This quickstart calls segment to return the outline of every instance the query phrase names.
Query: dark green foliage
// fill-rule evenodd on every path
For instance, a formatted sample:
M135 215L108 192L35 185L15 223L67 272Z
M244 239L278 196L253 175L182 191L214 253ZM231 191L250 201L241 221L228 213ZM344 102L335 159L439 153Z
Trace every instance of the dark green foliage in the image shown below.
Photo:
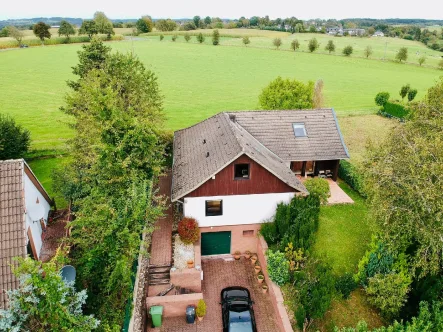
M8 27L3 27L0 31L0 38L4 37L8 37L9 36L9 32Z
M190 41L191 37L189 34L190 33L185 33L184 36L185 41L188 42Z
M365 195L362 176L358 167L351 163L345 160L341 160L339 167L338 176L348 184L352 188L365 198Z
M296 317L298 326L301 330L306 321L309 322L314 319L322 318L330 307L335 291L335 281L331 267L324 262L312 259L308 263L306 267L300 272L295 274L295 280L294 285L298 292Z
M368 279L378 274L387 274L393 271L394 260L394 256L386 249L385 245L374 238L371 244L371 249L367 251L364 257L360 261L358 265L358 272L355 278L358 282L365 286L368 282Z
M204 42L205 38L202 33L199 33L196 38L197 38L197 41L201 44Z
M406 61L408 57L408 49L406 47L401 47L396 55L396 58L399 62L404 61Z
M140 33L145 33L150 32L149 29L147 22L142 18L141 18L137 20L136 25L137 31Z
M319 48L319 44L316 38L313 38L309 41L308 45L308 49L311 53L315 51Z
M390 94L387 92L380 92L376 95L375 99L375 103L379 106L384 106L389 100Z
M295 51L298 49L299 49L300 45L299 41L296 39L294 39L291 43L291 49Z
M326 50L330 53L335 51L335 45L333 41L331 40L329 40L325 48L325 50Z
M418 89L412 89L408 91L408 96L407 94L408 100L410 103L416 96L418 91L416 90Z
M282 236L288 232L289 230L290 222L289 209L289 205L283 203L279 203L277 206L276 213L274 219L274 223L276 228L277 234L279 234ZM276 242L272 242L270 243L274 243Z
M199 28L201 20L200 16L194 16L193 21L193 22L197 28L198 26Z
M161 42L164 38L164 35L162 34L159 36Z
M277 231L276 223L272 222L265 222L261 224L260 229L260 233L269 245L274 244L279 240L279 235Z
M402 119L406 118L409 114L410 112L411 111L402 104L398 102L393 101L389 101L384 105L383 109L384 113L385 113L397 118Z
M410 84L405 84L407 85L402 86L400 92L401 93L399 93L403 100L405 98L410 90L411 89Z
M43 44L44 39L49 39L51 38L51 34L49 30L50 28L51 27L47 24L43 22L39 22L33 26L33 31L36 37L38 37L42 42Z
M262 109L269 110L301 109L311 109L313 106L314 88L314 84L311 80L306 84L297 80L284 79L279 76L263 89L259 97L259 101Z
M285 254L279 251L274 252L271 250L266 251L267 263L267 269L270 279L275 283L280 286L285 285L290 279L289 266L289 261L286 259Z
M188 31L192 30L196 30L197 28L194 22L193 21L190 21L186 22L183 26L183 30Z
M177 33L176 35L175 33L171 38L171 39L174 43L178 37Z
M62 20L59 27L58 32L59 36L63 35L64 37L65 35L68 40L70 35L74 35L75 34L75 30L73 26L68 22L66 20Z
M330 189L328 181L326 179L318 178L311 178L313 179L308 179L304 184L310 195L314 195L319 197L321 203L323 204L327 203L328 198L330 195Z
M344 51L342 51L345 56L350 56L353 52L353 47L350 45L346 46L343 50Z
M155 25L158 31L173 31L175 30L177 26L176 22L170 19L161 19L156 21Z
M93 35L98 34L98 29L95 21L93 20L84 20L78 32L79 36L81 34L87 35L91 40Z
M213 30L212 39L213 45L215 46L219 45L220 39L220 34L218 29L214 29L216 30Z
M340 293L344 299L348 299L349 298L352 291L357 288L357 283L356 283L352 274L348 272L347 272L336 279L335 287L338 293Z
M31 140L29 131L16 124L14 119L9 116L0 114L0 160L14 159L23 158L27 152L29 148Z

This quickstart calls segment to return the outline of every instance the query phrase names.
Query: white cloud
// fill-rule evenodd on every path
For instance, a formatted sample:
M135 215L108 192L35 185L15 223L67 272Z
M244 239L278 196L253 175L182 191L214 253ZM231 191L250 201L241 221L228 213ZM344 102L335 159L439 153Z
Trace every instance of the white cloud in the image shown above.
M383 0L363 1L347 0L297 0L275 0L271 1L253 0L226 0L222 1L192 0L148 1L135 1L127 2L103 0L77 0L66 5L55 0L45 0L37 1L25 0L23 1L7 1L1 5L0 19L15 18L47 17L54 16L90 18L96 10L104 11L110 18L135 18L145 14L148 14L155 18L169 17L174 18L190 18L195 15L206 16L217 16L223 18L237 18L243 16L247 17L268 15L272 18L294 16L301 19L316 18L349 18L353 17L388 18L415 18L442 19L441 14L442 4L434 0L422 0L419 4L411 5L403 1L393 0L389 1Z

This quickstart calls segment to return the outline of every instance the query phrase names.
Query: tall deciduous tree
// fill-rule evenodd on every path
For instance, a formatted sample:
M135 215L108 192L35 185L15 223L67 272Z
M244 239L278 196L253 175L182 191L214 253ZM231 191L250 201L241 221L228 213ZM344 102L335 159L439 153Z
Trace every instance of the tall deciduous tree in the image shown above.
M43 22L39 22L33 26L33 31L35 36L39 38L41 40L42 44L44 43L44 39L49 39L51 38L51 34L49 30L50 28L50 26Z
M88 35L89 39L92 39L92 36L98 34L98 31L96 23L94 20L84 20L78 32L80 36L80 34Z
M372 52L372 48L371 46L367 46L364 50L364 52L363 52L365 57L368 58L372 55L373 51Z
M98 34L106 34L108 39L112 37L110 36L115 34L112 23L106 15L102 12L99 11L94 14L94 20L96 24Z
M75 34L75 30L73 26L68 21L64 20L62 20L59 27L58 32L59 36L63 35L64 36L68 39L70 38L70 35L74 35Z
M161 19L155 22L157 23L155 24L156 28L160 31L173 31L175 30L177 26L176 22L170 19Z
M312 38L309 42L308 44L308 48L311 53L315 51L319 48L319 44L316 38Z
M193 20L196 27L198 28L200 27L200 23L201 19L200 16L194 16Z
M406 61L408 57L408 49L405 47L401 47L403 48L400 48L396 55L396 58L399 62Z
M411 119L404 124L393 129L387 139L380 145L370 147L365 171L367 193L373 214L380 227L384 242L391 248L399 252L404 252L406 248L411 254L411 262L421 276L440 273L442 268L443 234L443 171L443 142L442 138L443 118L443 78L434 87L430 88L424 100L416 106L411 115Z
M282 44L282 42L281 38L274 38L273 43L273 45L276 47L277 51Z
M294 39L291 43L291 49L295 51L298 49L299 49L300 45L299 41L296 39Z
M30 132L15 123L14 119L6 115L0 114L0 160L23 158L25 154L28 150L30 145Z
M311 109L313 106L314 82L310 81L306 84L297 80L283 79L280 77L275 78L268 86L263 89L259 97L259 101L262 108L266 110L304 109Z
M76 292L73 283L66 283L62 278L59 271L62 266L61 254L59 252L54 259L46 264L29 258L18 258L18 265L13 271L20 283L18 288L9 292L9 309L0 311L0 330L5 331L33 331L37 332L54 331L94 331L101 323L91 315L83 315L82 308L87 298L86 290Z
M330 53L335 51L335 45L333 41L331 40L329 40L325 48L325 51L326 49L329 53L330 55Z
M17 41L18 45L20 46L22 45L22 41L24 37L23 31L20 30L14 26L9 26L7 27L9 36L13 38Z

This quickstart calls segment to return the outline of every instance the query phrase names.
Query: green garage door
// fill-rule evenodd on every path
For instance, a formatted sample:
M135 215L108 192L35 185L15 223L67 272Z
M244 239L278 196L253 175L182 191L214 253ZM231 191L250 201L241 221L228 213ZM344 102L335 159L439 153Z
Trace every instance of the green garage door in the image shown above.
M231 242L231 234L230 230L225 232L217 232L201 233L201 252L202 256L206 255L230 254Z

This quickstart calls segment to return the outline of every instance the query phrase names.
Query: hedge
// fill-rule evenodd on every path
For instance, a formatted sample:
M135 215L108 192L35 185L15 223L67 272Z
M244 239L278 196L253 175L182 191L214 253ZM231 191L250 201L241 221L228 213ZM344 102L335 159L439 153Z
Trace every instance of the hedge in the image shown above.
M363 180L362 176L359 172L358 167L345 160L341 160L338 173L338 176L343 180L353 189L358 192L361 196L366 197L363 186Z
M409 115L410 111L408 108L401 104L397 102L393 101L389 101L383 106L383 110L382 112L392 116L393 117L400 119L404 119L405 118Z

